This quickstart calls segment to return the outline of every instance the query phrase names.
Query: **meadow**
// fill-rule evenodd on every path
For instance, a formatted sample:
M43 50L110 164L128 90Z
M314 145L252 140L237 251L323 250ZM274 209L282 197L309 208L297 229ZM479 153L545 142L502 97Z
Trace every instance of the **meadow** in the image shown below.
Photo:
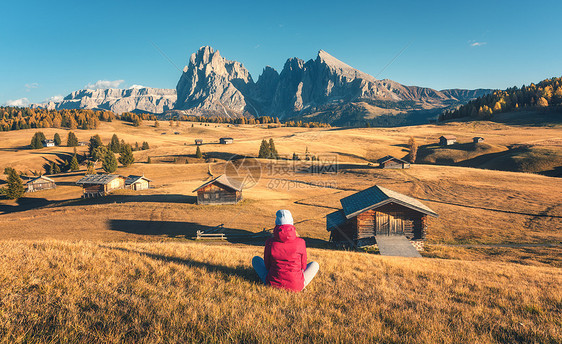
M530 126L483 122L454 123L396 128L271 128L266 126L181 123L178 128L162 121L158 129L148 122L137 128L116 120L102 123L97 130L75 130L80 142L98 133L106 144L114 133L129 143L148 141L151 149L135 152L136 163L116 172L123 175L143 174L153 180L152 189L142 191L120 190L105 198L81 199L82 190L74 184L86 171L83 165L80 171L50 176L57 182L57 189L26 194L20 201L0 200L0 342L62 342L73 341L149 343L164 342L392 342L415 343L456 342L486 343L499 342L539 342L554 343L562 341L560 314L562 310L561 276L562 256L562 179L538 173L527 173L425 163L417 164L407 170L381 170L373 161L388 154L403 158L407 153L406 144L412 135L420 145L432 146L442 134L455 134L461 143L469 143L473 136L481 136L500 153L517 144L559 152L562 130L559 126ZM413 259L331 249L324 216L340 207L339 199L375 184L415 197L441 215L429 222L425 259ZM306 240L310 258L320 263L320 274L301 295L260 286L250 266L250 258L263 252L263 239L198 242L191 240L197 230L224 225L226 234L249 234L272 229L276 209L291 209L299 235ZM330 161L337 169L322 173L311 173L304 162L258 160L264 166L258 184L244 191L244 201L235 205L197 206L193 190L213 175L221 174L232 154L255 156L263 139L273 138L281 156L312 154ZM74 152L72 148L58 147L30 150L26 148L35 130L0 132L0 167L9 166L24 172L39 171L45 163ZM204 139L201 148L207 159L195 159L194 139ZM67 129L41 129L48 138L58 132L65 142ZM218 145L218 137L234 137L234 145ZM288 172L278 167L293 166Z

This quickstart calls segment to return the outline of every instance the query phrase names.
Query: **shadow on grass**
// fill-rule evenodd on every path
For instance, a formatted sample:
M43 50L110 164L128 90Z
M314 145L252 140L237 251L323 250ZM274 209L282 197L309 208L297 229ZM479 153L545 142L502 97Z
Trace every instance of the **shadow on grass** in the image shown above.
M133 220L113 219L109 221L109 228L112 230L133 234L153 236L165 236L173 238L183 238L190 239L196 237L198 231L208 232L217 228L216 226L211 226L203 225L198 223L181 221L166 221L158 220L154 221L148 220ZM241 229L225 227L221 230L214 233L224 233L226 237L225 242L236 244L241 244L255 246L264 246L269 235L259 236L255 236L259 232L253 232ZM307 247L322 248L326 248L328 244L325 240L307 237L301 237L305 240Z
M17 205L0 204L0 214L5 214L25 211L43 207L55 203L44 198L22 197L16 201Z
M258 276L255 272L253 268L241 266L231 267L188 259L172 256L152 253L144 251L133 250L119 247L100 245L101 248L135 254L147 257L151 259L163 262L180 264L189 267L193 267L203 269L208 273L219 273L240 278L249 282L261 283L261 282ZM248 257L248 261L250 262L252 257Z
M112 194L104 197L100 197L83 199L79 199L71 203L65 203L64 206L78 206L99 204L120 203L140 203L144 202L151 203L168 203L191 204L196 204L196 196L177 194L153 194L145 195L139 194L121 195Z

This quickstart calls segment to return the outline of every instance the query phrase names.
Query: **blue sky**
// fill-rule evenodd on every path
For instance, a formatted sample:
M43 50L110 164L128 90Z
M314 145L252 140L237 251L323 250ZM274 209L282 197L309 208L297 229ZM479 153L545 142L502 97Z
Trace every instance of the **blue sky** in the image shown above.
M224 57L242 62L256 81L264 66L269 65L280 70L287 58L295 56L305 60L314 58L320 48L350 65L381 79L388 78L404 84L438 88L503 88L536 82L549 77L562 75L562 1L541 1L540 6L528 1L347 1L312 2L289 1L278 2L256 1L196 1L72 1L6 1L1 6L3 15L0 20L0 104L39 102L54 96L62 96L86 86L117 86L125 88L135 84L163 88L175 88L181 73L154 47L153 42L181 69L188 61L189 55L203 45L209 45L219 50ZM382 73L378 72L404 48L408 48Z

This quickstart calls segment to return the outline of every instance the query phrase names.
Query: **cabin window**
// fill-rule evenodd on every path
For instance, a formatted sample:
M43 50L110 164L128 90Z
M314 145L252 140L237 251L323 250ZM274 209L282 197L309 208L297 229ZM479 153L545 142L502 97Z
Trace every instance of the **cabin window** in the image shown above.
M203 195L204 199L209 199L209 194L205 194Z

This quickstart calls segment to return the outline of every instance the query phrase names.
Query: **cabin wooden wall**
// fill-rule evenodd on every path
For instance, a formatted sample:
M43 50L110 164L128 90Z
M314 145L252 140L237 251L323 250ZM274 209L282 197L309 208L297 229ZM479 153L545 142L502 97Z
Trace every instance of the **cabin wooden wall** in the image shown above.
M132 189L137 191L140 190L144 190L149 188L149 182L143 179L142 179L137 182L133 184L132 185Z
M125 188L124 187L125 180L122 178L116 178L107 184L106 185L105 191L107 192L117 189Z
M238 202L242 199L242 195L241 191L223 188L215 184L211 184L197 191L197 204L233 204Z
M27 191L30 192L38 191L43 190L52 189L56 187L55 183L53 182L48 181L44 180L40 180L27 184Z

